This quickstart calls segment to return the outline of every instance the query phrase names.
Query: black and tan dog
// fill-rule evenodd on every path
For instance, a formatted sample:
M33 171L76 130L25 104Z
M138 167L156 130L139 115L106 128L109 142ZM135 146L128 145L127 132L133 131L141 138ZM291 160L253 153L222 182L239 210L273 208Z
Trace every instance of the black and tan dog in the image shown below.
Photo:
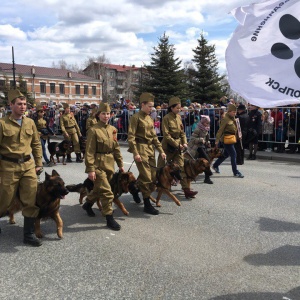
M177 182L182 179L180 173L181 173L179 165L173 162L168 162L165 166L157 170L156 177L156 185L158 193L156 199L151 196L150 195L150 199L154 202L155 202L157 207L161 207L160 200L161 197L164 192L167 196L169 196L179 207L181 204L179 200L178 200L174 194L170 191L171 187L174 183L175 182Z
M208 161L204 158L199 158L197 159L193 158L189 152L185 152L184 156L185 158L184 163L184 167L186 171L190 175L187 175L191 180L189 180L189 184L192 179L193 180L195 180L198 175L203 173L204 171L205 175L204 183L210 184L214 184L210 178L212 174L210 167L214 159L220 157L222 154L222 149L214 147L215 148L211 148L206 152L209 160ZM209 163L209 168L208 166Z
M60 202L69 192L65 186L63 179L60 176L55 170L52 170L52 175L45 173L45 181L38 184L37 192L36 197L36 204L40 209L39 214L35 222L35 235L39 238L43 237L40 224L41 219L45 219L50 218L54 220L56 224L58 237L61 238L63 237L63 222L60 216L59 212ZM17 212L21 210L21 203L17 200L18 196L9 209L8 211L9 215L9 220L10 224L15 224L14 215Z
M63 156L62 157L62 161L63 165L66 165L66 161L65 159L68 151L69 154L72 150L72 144L71 142L67 140L63 140L63 141L59 143L57 142L50 142L48 145L48 150L50 154L50 161L56 164L55 159L54 161L54 157L55 155L57 159L57 163L59 163L59 157Z
M128 215L130 213L126 209L124 205L119 198L122 194L130 192L132 194L138 193L137 181L135 177L132 172L116 172L113 176L112 181L111 179L110 183L114 196L113 202L120 208L124 215ZM71 192L77 192L80 194L79 203L82 204L84 197L86 197L89 192L93 190L94 184L91 180L87 178L84 182L79 184L67 185L67 189ZM102 206L98 198L97 203L100 210L102 210Z
M209 179L212 174L210 167L210 163L205 159L203 158L200 158L196 159L184 159L184 170L187 176L188 184L190 190L190 185L191 181L195 181L197 176L202 173L203 173L204 171L205 175L204 183L212 184L213 182Z
M209 163L212 164L212 163L215 158L219 158L222 154L223 153L222 149L215 147L211 148L211 149L207 151L207 154L209 158Z

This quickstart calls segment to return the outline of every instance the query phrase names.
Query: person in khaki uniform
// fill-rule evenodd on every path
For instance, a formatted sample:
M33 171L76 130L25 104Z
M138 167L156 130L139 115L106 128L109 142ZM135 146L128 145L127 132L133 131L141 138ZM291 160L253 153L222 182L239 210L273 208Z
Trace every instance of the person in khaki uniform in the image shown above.
M108 227L113 230L120 230L121 226L114 220L113 215L112 203L114 198L114 196L109 182L112 178L115 171L114 164L116 161L120 172L124 172L122 157L119 145L117 141L117 130L115 127L108 124L110 117L110 106L106 103L101 103L99 107L100 114L99 115L99 122L91 128L89 130L86 146L86 153L85 157L86 173L88 173L88 178L94 182L94 189L89 194L83 207L87 212L90 217L95 215L92 209L92 206L99 198L102 205L102 213L106 218Z
M155 215L159 214L159 211L152 206L150 202L150 194L155 190L156 174L156 166L154 145L157 148L162 158L165 159L166 155L163 150L154 129L153 119L149 116L154 106L154 96L150 93L141 93L140 98L141 110L130 118L128 132L128 136L129 152L133 153L134 158L139 172L138 181L139 188L143 196L144 204L144 212ZM134 200L138 203L137 199Z
M74 151L76 155L76 162L80 163L84 161L81 158L81 153L80 148L79 139L81 135L80 129L73 114L70 113L70 109L69 104L64 104L64 113L60 118L60 126L63 134L65 138L73 143ZM71 157L71 153L67 153L67 162L72 162Z
M181 110L181 100L177 97L172 97L169 101L168 110L168 114L164 116L162 123L162 131L163 133L162 146L167 156L167 161L174 161L180 166L181 170L181 175L182 179L180 182L186 198L190 198L195 196L199 192L195 191L191 191L188 186L187 177L184 171L184 159L182 151L187 148L187 139L184 130L181 118L179 114ZM158 167L164 167L165 163L162 157L159 155L158 162Z
M48 140L49 136L49 134L54 135L54 133L48 125L46 120L44 118L44 111L42 106L40 105L39 104L36 108L37 117L35 121L36 126L39 133L41 143L42 147L43 158L45 159L46 165L46 166L51 167L54 165L49 159L46 152L46 141Z
M218 147L220 142L222 142L224 147L224 151L223 155L218 158L214 163L212 167L216 173L220 173L219 167L223 162L226 159L230 156L231 160L231 164L234 177L240 178L244 178L244 175L238 171L236 161L236 152L234 144L224 144L224 136L231 135L237 135L237 125L235 117L237 112L237 107L233 104L227 104L227 112L224 117L221 121L220 127L216 135L216 147Z
M35 205L36 201L37 183L37 177L36 173L42 168L42 149L38 132L33 120L24 116L27 107L26 98L19 90L10 90L8 93L8 99L12 113L10 115L0 119L0 217L6 215L7 210L17 196L22 205L22 213L24 217L24 243L39 247L43 243L34 235L34 224L39 212L39 208ZM33 159L30 157L32 153Z
M96 109L98 108L94 108L91 112L91 114L87 120L86 121L86 131L88 132L89 129L98 123L99 117L99 110Z

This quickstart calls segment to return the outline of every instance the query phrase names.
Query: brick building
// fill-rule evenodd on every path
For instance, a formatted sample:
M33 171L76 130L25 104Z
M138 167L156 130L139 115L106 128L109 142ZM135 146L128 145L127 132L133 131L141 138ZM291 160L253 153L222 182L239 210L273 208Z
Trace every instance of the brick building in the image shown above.
M94 62L82 71L85 75L96 78L102 78L103 88L103 99L109 102L117 100L121 98L135 100L135 96L134 93L137 89L140 82L142 73L144 69L140 67L139 68L134 65L130 66L120 65L101 63Z
M46 103L51 104L67 103L72 104L91 104L93 103L98 104L102 99L102 81L96 79L82 74L63 69L49 68L44 67L15 64L15 73L16 81L21 76L28 92L30 93L37 103L46 104ZM13 86L13 64L5 63L0 63L0 94L7 83L11 86Z

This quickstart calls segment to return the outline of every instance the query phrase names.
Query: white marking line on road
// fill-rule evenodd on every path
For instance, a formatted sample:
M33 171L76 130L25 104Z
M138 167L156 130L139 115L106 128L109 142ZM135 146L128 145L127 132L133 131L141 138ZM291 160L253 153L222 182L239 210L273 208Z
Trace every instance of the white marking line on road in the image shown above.
M113 233L111 233L109 234L115 236L115 234Z

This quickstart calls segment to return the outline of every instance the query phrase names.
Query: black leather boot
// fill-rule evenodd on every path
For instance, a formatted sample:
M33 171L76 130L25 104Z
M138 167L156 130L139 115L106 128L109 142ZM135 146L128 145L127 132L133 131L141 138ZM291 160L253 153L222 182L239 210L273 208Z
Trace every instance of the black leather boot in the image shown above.
M119 231L121 228L121 226L117 223L113 217L113 215L106 215L107 224L108 228L113 229L111 230Z
M80 153L76 153L76 162L81 163L84 161L81 159L81 154Z
M204 183L209 184L213 184L212 180L211 180L209 175L207 174L205 174L205 176Z
M141 203L141 200L139 196L138 192L134 193L131 193L133 197L133 199L136 203L140 204L138 203Z
M86 211L88 216L91 217L95 217L95 214L92 208L93 204L94 203L86 202L82 205L82 208Z
M36 237L34 233L35 229L35 218L25 217L24 218L24 229L23 227L24 233L24 238L23 242L26 244L37 247L42 245L42 244L41 240Z
M150 202L150 198L145 198L143 199L144 201L144 212L150 214L154 215L158 215L159 213L159 211L152 206Z
M67 154L67 160L66 161L70 163L72 162L71 155L72 154Z

